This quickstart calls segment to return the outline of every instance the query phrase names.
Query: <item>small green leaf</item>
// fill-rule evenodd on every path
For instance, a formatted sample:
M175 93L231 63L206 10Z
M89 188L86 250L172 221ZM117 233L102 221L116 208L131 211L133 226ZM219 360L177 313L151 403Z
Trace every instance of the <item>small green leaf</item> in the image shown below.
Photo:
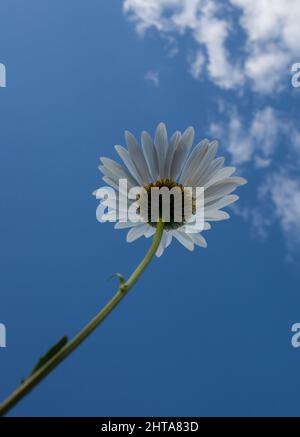
M68 337L64 336L63 338L58 341L55 345L50 348L46 354L41 357L36 365L33 370L31 374L32 375L43 366L52 358L66 345L68 341Z
M120 273L116 273L109 278L110 279L117 277L119 280L119 282L121 287L125 285L125 280L124 276Z

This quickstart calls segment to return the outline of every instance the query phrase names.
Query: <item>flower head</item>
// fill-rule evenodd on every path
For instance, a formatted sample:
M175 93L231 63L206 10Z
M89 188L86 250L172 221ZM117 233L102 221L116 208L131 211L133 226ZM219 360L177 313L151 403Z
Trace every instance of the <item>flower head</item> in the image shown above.
M216 141L203 140L192 149L194 137L194 129L190 126L182 133L177 131L168 139L166 127L161 123L157 126L154 141L147 132L142 132L141 139L141 147L133 135L129 131L124 132L127 149L117 144L115 148L124 165L120 164L113 160L104 157L100 158L102 163L99 168L103 174L103 181L118 191L118 207L122 209L119 181L125 179L129 188L142 187L143 191L134 198L128 201L138 205L137 209L140 219L136 221L120 221L115 224L115 229L129 228L126 241L131 242L142 236L149 237L154 234L157 221L153 221L150 214L154 201L151 192L155 189L177 189L180 197L171 196L168 208L169 221L164 222L164 229L162 238L156 254L159 257L170 244L173 237L189 250L193 250L195 246L207 247L207 243L200 231L211 229L210 222L228 219L230 215L221 209L237 200L238 196L231 194L239 185L245 184L246 180L240 177L232 176L236 169L230 166L224 166L224 157L215 158L218 145ZM197 219L196 204L203 195L202 222L199 226ZM191 201L191 207L187 213L183 206L186 199ZM162 211L161 203L156 199L158 215L161 219ZM197 187L203 187L199 195L193 192ZM178 209L182 214L180 220L175 217ZM110 205L113 210L117 207ZM147 206L145 214L144 206Z

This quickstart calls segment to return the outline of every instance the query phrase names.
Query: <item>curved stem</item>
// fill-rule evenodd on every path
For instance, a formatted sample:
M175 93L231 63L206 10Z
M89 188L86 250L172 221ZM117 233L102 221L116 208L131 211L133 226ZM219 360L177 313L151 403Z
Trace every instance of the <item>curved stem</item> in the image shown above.
M117 305L131 288L148 265L153 257L160 243L163 231L163 222L158 222L156 231L151 245L147 253L144 258L126 282L120 280L120 286L116 293L101 311L70 341L55 355L40 368L24 381L21 386L14 391L0 406L0 416L4 415L40 382L67 357L95 330Z

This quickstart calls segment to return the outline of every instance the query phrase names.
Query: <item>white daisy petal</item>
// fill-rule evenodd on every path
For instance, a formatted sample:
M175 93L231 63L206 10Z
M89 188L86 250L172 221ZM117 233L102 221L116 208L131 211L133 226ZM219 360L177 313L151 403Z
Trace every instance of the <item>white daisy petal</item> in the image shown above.
M119 188L118 184L117 184L110 178L111 177L105 176L101 179L108 185L109 185L117 191L119 190Z
M194 136L194 130L192 127L188 127L182 135L177 146L172 162L171 166L170 177L172 180L176 180L180 173L184 165L189 152L193 142Z
M126 179L127 181L127 185L128 189L132 188L132 187L137 185L136 181L134 184L132 177L123 177L123 178L117 175L108 168L103 165L99 165L101 166L98 166L99 170L104 174L102 175L109 177L115 184L117 187L119 184L119 180L122 179Z
M129 152L123 147L119 145L116 145L115 148L117 152L134 179L136 179L139 185L144 185L144 182L131 159Z
M140 222L136 222L138 223L127 221L129 222L117 222L114 227L116 229L123 229L135 227L141 225L141 223Z
M208 169L214 158L217 151L218 146L218 142L216 141L214 141L210 143L205 154L202 159L200 164L198 167L198 171L200 175L205 173L207 169Z
M217 185L215 185L206 190L205 191L205 201L207 202L211 202L229 194L234 191L237 187L237 186L238 185L229 183L223 184L225 183L220 183ZM211 190L209 189L212 188ZM210 190L209 192L207 191Z
M191 153L185 164L181 174L180 183L193 186L193 179L195 176L199 177L198 168L200 163L208 148L209 142L206 138L197 144Z
M174 231L173 232L173 236L185 247L189 250L192 251L194 250L194 243L189 234L184 233L177 230L176 230Z
M218 209L223 208L233 203L239 199L239 196L235 195L227 195L218 200L206 203L205 204L205 208L209 208L212 207Z
M170 145L171 143L175 144L178 143L181 137L181 132L179 131L175 131L172 135L170 139Z
M199 233L197 234L191 234L190 236L192 239L195 245L205 248L207 247L207 243L204 237Z
M126 241L128 242L132 242L144 235L145 231L146 232L148 225L144 224L138 224L140 225L131 228L127 234Z
M206 188L217 182L223 180L221 179L226 179L232 175L235 172L236 168L234 167L224 167L220 169L215 173L216 174L210 176L210 179L204 184L204 188Z
M125 139L130 156L133 163L134 163L137 170L142 180L146 179L149 183L150 182L151 178L149 171L148 166L143 153L135 138L129 131L125 131Z
M234 177L236 178L228 178L220 181L212 185L206 189L205 188L204 194L205 202L210 202L221 197L225 196L229 194L236 189L239 184L241 185L247 182L244 180L246 179Z
M227 212L218 210L208 210L210 211L205 211L205 220L214 221L218 221L225 220L230 218L230 216Z
M171 232L167 232L167 235L166 248L171 244L172 240L172 234Z
M157 128L154 142L157 153L158 159L159 177L162 178L164 177L164 170L165 158L168 146L168 143L166 127L164 123L160 123Z
M149 228L145 231L144 235L147 239L148 238L154 235L156 230L154 227L150 226L147 227Z
M203 218L201 213L201 217L200 221L199 218L197 221L197 216L198 215L194 214L191 220L186 223L181 229L185 232L191 234L202 232L202 231L211 229L211 224L205 220L203 224Z
M136 186L138 183L126 169L119 164L113 160L108 158L102 157L100 159L104 166L106 168L110 171L115 174L115 176L119 179L127 179L129 183L133 186Z
M238 185L243 185L247 184L247 180L246 179L241 177L235 176L236 177L231 177L227 179L230 180L232 182L236 183Z
M202 186L204 181L206 180L208 174L212 172L215 166L221 166L223 161L219 160L216 164L213 159L217 150L218 144L217 142L209 143L206 149L205 155L201 156L200 162L198 160L196 169L194 171L189 182L191 182L193 186Z
M160 243L156 252L156 256L159 257L162 255L166 247L167 239L167 232L165 231L163 231L163 234Z
M170 172L171 166L175 152L181 137L181 132L179 131L175 131L170 140L170 144L169 144L166 156L165 163L165 176L166 178L170 178Z
M158 161L156 149L155 150L154 144L151 137L148 133L144 131L141 137L141 141L146 161L148 165L149 171L152 177L153 182L154 181L158 179Z
M205 186L206 183L214 178L215 175L222 170L224 165L225 159L224 157L220 157L218 158L213 160L203 173L199 174L195 179L195 185L198 186Z

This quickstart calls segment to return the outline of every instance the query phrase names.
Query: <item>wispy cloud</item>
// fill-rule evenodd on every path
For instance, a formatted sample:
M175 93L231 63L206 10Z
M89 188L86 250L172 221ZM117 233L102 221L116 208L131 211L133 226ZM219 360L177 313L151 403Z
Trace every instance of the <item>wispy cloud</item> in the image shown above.
M233 105L228 106L221 101L219 107L218 122L212 122L210 126L210 135L220 139L222 144L230 154L233 163L246 166L244 167L251 171L252 179L255 178L258 189L255 201L245 206L234 206L235 212L250 223L252 234L264 239L273 224L279 223L286 241L288 257L291 261L300 255L300 177L299 167L300 153L300 132L294 122L288 118L282 112L274 110L271 106L266 106L254 112L247 123L239 113L237 107Z
M209 79L218 86L224 89L240 89L244 86L251 86L255 92L264 93L279 92L283 87L284 83L289 83L289 76L290 66L299 54L298 42L300 37L300 0L278 0L274 1L266 0L225 0L221 2L214 0L124 0L124 11L135 24L138 33L145 33L147 29L154 28L163 35L168 35L180 37L185 34L190 35L193 41L197 46L194 56L188 56L189 69L195 78L199 78L205 60L205 69ZM228 40L238 32L245 36L236 40L236 48L229 48ZM240 17L237 22L236 15L231 12L237 12Z
M279 170L274 170L266 175L262 183L259 187L255 204L242 206L240 205L232 205L231 208L234 212L250 224L251 236L266 240L273 225L277 224L281 229L286 247L286 256L287 260L294 263L299 261L300 253L300 184L299 173L291 172L287 167L283 167Z
M159 86L160 82L159 72L157 71L149 70L145 75L145 80L149 82L153 85L157 87Z
M273 208L273 218L277 219L286 238L289 259L293 260L295 254L299 255L300 243L300 186L299 173L293 175L284 169L279 172L275 172L269 176L261 187L259 197L262 204L266 202L272 202Z
M194 79L200 79L200 78L205 66L205 57L202 51L199 51L195 52L190 52L188 56L188 60L190 65L190 72Z
M254 113L250 122L246 123L239 114L236 106L232 105L228 107L224 106L222 110L222 122L212 122L210 126L210 134L214 137L221 139L227 150L231 155L233 163L238 164L246 163L250 161L257 167L267 167L271 162L272 157L278 144L279 138L279 134L286 132L286 125L275 110L271 107L267 106L262 109L258 110Z

